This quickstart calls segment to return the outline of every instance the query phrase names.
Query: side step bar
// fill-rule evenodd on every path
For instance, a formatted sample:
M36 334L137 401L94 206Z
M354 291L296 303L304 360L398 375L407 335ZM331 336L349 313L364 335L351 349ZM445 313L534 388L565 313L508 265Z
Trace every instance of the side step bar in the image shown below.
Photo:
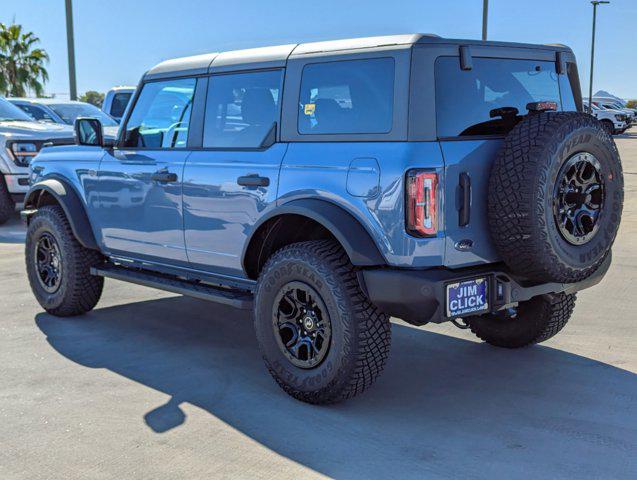
M91 274L123 281L206 300L228 305L239 309L248 310L253 308L253 295L247 291L225 289L197 282L185 280L159 273L137 270L115 265L106 265L98 267L91 267Z

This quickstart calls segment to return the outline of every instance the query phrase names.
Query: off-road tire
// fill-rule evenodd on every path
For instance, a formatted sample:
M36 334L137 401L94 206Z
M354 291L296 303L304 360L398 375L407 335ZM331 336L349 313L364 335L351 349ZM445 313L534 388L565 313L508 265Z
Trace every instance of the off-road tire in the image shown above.
M50 205L40 208L30 221L26 238L25 254L28 277L32 290L38 302L50 314L61 317L80 315L93 309L99 300L103 289L104 278L90 274L90 268L103 262L103 258L99 252L83 247L76 239L62 208L58 206ZM46 233L53 237L59 247L62 266L62 272L58 289L53 293L49 293L41 286L35 261L36 255L35 249L39 238Z
M576 282L587 278L603 263L613 244L620 223L623 201L623 176L619 155L613 140L602 128L599 122L589 115L573 112L546 112L528 115L508 134L493 165L489 182L488 213L491 236L498 253L514 273L539 282ZM562 166L573 156L583 152L592 154L600 163L600 176L604 182L604 195L596 233L587 243L576 245L568 242L560 232L553 214L556 183Z
M576 295L560 293L541 295L525 302L521 302L517 309L517 315L511 319L501 315L491 314L467 318L466 320L471 330L477 337L494 346L508 348L518 348L542 342L551 338L561 331L569 320L575 305Z
M0 175L0 225L1 225L7 222L15 212L15 203L12 198L9 192L3 175Z
M283 390L296 399L313 404L325 404L337 402L359 394L369 387L382 372L388 356L391 337L389 317L372 304L361 291L355 270L346 254L337 242L329 240L319 240L293 244L282 248L269 259L259 277L255 297L255 328L260 349L268 370ZM310 369L299 368L286 357L277 343L272 321L274 301L280 289L290 281L304 282L318 292L327 308L332 326L332 336L328 352L320 364Z

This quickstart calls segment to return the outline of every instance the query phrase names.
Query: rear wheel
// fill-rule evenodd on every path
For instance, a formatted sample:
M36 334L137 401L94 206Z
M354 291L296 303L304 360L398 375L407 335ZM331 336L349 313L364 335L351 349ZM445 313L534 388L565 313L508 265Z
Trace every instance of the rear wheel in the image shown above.
M6 184L4 177L0 175L0 225L6 223L11 217L15 211L15 203L11 197Z
M102 262L102 256L96 251L84 248L76 239L62 209L58 206L50 206L41 207L31 220L27 231L25 256L28 276L33 293L40 304L47 312L57 316L71 316L83 314L94 308L101 296L104 279L90 274L90 268Z
M278 251L269 259L259 278L255 298L255 327L260 348L267 367L276 381L288 394L302 401L317 404L331 403L355 396L370 386L382 371L389 352L390 340L390 318L372 305L360 289L356 274L346 254L337 243L329 240L321 240L293 244Z
M576 298L575 294L561 294L553 294L541 295L521 303L516 309L506 314L490 314L466 319L467 323L474 334L484 341L495 346L509 348L518 348L542 342L551 338L561 331L569 320L574 308Z

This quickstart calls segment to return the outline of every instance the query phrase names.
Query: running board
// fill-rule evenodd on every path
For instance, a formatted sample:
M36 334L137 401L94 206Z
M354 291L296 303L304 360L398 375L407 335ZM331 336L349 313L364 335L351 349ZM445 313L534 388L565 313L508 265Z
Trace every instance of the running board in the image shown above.
M164 274L146 271L136 270L116 265L105 265L98 267L91 267L91 274L114 279L197 298L227 305L240 309L247 310L252 309L253 303L253 296L249 291L233 290L211 286L206 284L192 281L184 280Z

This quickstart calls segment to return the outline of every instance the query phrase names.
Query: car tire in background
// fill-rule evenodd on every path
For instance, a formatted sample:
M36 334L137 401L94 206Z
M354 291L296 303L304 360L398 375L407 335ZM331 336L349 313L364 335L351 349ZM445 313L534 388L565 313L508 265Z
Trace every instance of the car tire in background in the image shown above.
M615 128L613 122L609 120L601 120L600 122L603 128L608 134L612 136L615 132Z
M0 225L1 225L7 222L15 212L15 203L11 197L9 192L3 175L0 175Z
M614 142L597 120L588 115L575 112L532 112L516 125L506 138L493 165L490 178L488 201L489 226L496 249L514 274L539 282L576 282L586 279L603 263L615 239L621 218L623 201L623 175L619 155Z
M62 208L56 205L48 205L40 208L30 220L26 236L25 255L28 278L33 292L38 302L50 314L62 317L79 315L92 310L99 300L102 292L104 281L103 277L91 275L90 268L103 262L103 257L99 252L85 248L76 239Z
M333 403L357 395L369 387L382 372L389 352L391 335L389 317L373 305L361 291L355 271L347 255L337 242L330 240L319 240L292 244L282 248L269 259L259 277L255 297L255 328L259 346L268 369L281 388L296 399L313 404Z

